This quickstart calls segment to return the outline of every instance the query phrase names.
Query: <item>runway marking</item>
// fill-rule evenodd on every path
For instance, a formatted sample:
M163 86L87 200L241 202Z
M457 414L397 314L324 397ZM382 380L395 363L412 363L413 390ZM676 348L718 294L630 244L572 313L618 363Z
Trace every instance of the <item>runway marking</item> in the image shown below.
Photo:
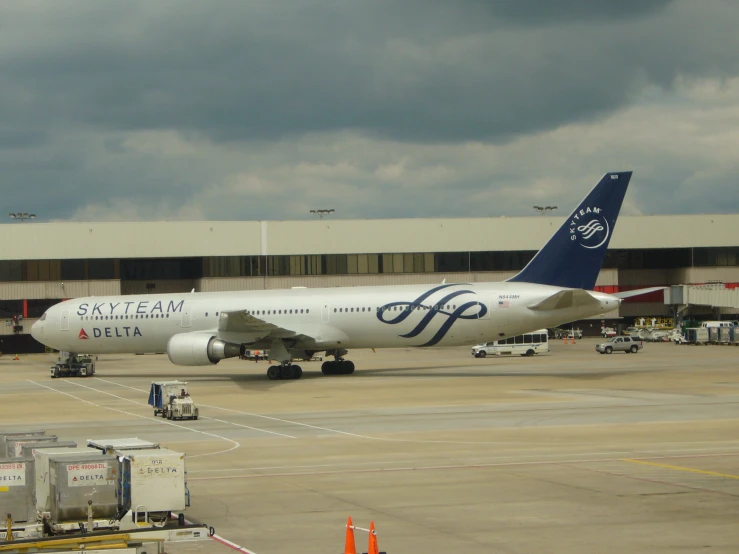
M217 534L211 534L209 538L224 545L233 550L247 554L256 554L256 553L241 546L233 542L228 540L221 536ZM193 521L185 518L185 523L188 525L192 525ZM172 519L177 519L173 517Z
M267 419L284 423L311 428L332 433L363 439L376 441L418 444L448 444L471 445L490 445L495 443L495 441L455 441L433 440L405 439L364 435L318 426L308 424L261 414L252 413L216 406L201 404L201 406L242 415ZM149 392L147 391L105 379L95 377L95 379L140 392ZM626 407L633 408L633 406L614 406L608 408L615 408ZM504 410L507 412L514 411L518 412L524 410Z
M148 421L153 421L160 424L168 425L219 439L234 444L231 448L224 450L210 453L188 456L190 458L209 456L230 452L240 447L240 443L234 440L218 435L204 431L194 429L175 423L165 420L160 420L114 408L97 404L74 395L36 382L31 380L26 380L35 385L72 398L76 400L96 407L105 409L138 418L145 419Z
M360 466L411 463L416 462L405 460L393 460L389 461L360 462L350 461L341 463L321 464L308 464L277 466L243 467L232 467L217 469L201 469L189 470L190 474L218 473L232 471L255 471L289 469L293 470L307 468L321 468L349 466L353 467ZM725 452L701 454L692 454L680 455L674 454L659 456L636 458L634 459L652 460L714 457L739 456L739 451L735 452ZM529 461L515 461L507 462L503 460L513 460L525 458L541 458L549 456L545 454L535 454L537 455L501 456L493 458L496 464L520 463L532 463ZM626 452L610 452L573 453L572 456L611 456L607 458L594 458L589 461L616 461L622 458L612 458L612 456L627 453ZM494 463L489 458L468 458L465 467L481 466ZM582 460L559 459L557 460L539 460L533 463L580 463ZM711 449L683 449L679 450L667 450L663 453L672 452L703 451ZM479 459L479 463L472 462Z
M571 466L564 462L561 466L607 475L645 482L654 483L669 486L697 491L724 495L736 498L739 496L728 492L702 488L693 486L649 478L630 475L580 466Z
M200 404L201 406L239 414L249 416L261 418L311 428L329 432L341 434L358 438L373 440L402 441L402 439L389 439L366 436L338 430L322 427L264 415L240 411L222 407L203 404ZM141 389L137 389L111 381L103 380L107 382L135 390L141 391ZM419 441L423 443L427 441Z
M658 463L642 460L625 458L620 461L635 463L680 471L702 474L739 480L739 476L735 475L703 470L682 466L678 466L667 464Z
M255 554L254 552L232 542L216 534L210 538L238 552L241 552L245 554Z
M202 419L208 419L252 430L276 435L287 438L294 439L295 437L285 434L240 424L216 419L205 416L199 418ZM91 387L74 382L68 382L71 384L114 397L115 398L143 406L150 406L146 404L119 396L112 393ZM132 389L141 392L147 392L140 389Z
M315 429L354 437L363 439L390 442L418 443L439 444L472 444L476 445L487 444L493 444L488 441L452 441L430 440L406 439L400 439L384 437L377 437L347 432L329 428L318 426L308 424L261 414L247 412L216 406L201 404L202 406L242 415L268 419L281 422ZM148 392L143 390L116 382L96 377L96 379L122 387L127 388L141 392Z
M576 466L568 466L567 464L599 463L624 461L624 458L585 458L572 460L552 460L463 464L434 465L424 466L403 466L384 468L350 469L342 470L302 472L298 471L288 472L278 472L259 474L242 474L218 476L192 477L188 480L195 481L204 481L238 479L249 479L269 477L308 476L345 474L380 473L416 471L433 471L463 469L484 469L500 467L513 467L559 465L581 469L585 469L630 478L662 483L677 486L685 486L676 484L619 474L588 468L580 468ZM244 468L240 471L257 471L261 469L281 469L278 467L270 468ZM715 454L711 456L738 456L739 452ZM285 466L285 469L293 469L303 467L322 467L320 466ZM663 459L672 459L676 456L664 456ZM695 488L686 486L686 488Z

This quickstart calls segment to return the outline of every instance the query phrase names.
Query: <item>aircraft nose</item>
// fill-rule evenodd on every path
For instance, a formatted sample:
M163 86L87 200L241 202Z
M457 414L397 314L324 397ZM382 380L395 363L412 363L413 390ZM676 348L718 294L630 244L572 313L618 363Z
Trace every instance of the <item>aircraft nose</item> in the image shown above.
M43 336L43 322L39 320L34 323L31 327L31 334L36 341L42 342Z

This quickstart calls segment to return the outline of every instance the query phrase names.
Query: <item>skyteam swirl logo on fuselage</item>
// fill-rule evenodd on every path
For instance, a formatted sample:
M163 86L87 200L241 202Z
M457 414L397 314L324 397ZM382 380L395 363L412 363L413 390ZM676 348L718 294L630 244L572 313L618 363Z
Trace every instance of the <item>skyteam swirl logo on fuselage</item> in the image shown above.
M488 313L488 308L481 302L473 300L457 304L451 310L445 309L449 302L463 295L476 294L471 290L458 290L449 292L437 300L429 301L430 297L438 292L451 287L472 286L468 284L445 284L429 290L411 302L392 302L380 307L377 312L377 318L383 323L393 325L400 324L415 315L424 315L411 331L398 336L405 338L414 338L423 332L437 316L446 318L442 323L432 338L419 346L424 347L433 346L443 339L456 321L460 319L475 320L483 318Z
M597 249L607 242L610 234L610 230L608 221L602 213L602 209L597 207L586 207L579 210L573 214L570 223L570 239L573 241L578 241L581 246L588 249Z

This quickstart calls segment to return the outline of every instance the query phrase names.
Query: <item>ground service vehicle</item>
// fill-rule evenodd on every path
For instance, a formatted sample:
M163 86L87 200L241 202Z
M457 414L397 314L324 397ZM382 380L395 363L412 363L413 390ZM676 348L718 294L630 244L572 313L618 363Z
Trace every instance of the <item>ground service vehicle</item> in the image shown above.
M549 352L548 334L546 329L541 329L529 333L474 346L471 353L474 357L483 358L489 355L502 355L506 354L511 355L532 356L544 352Z
M596 351L602 354L610 354L615 351L622 351L626 353L636 353L639 349L643 348L643 342L627 336L623 336L621 337L615 337L606 342L596 345Z
M199 415L199 410L187 391L187 383L178 381L166 381L162 382L152 382L148 404L154 408L154 416L160 415L169 419L192 419L197 420Z
M95 371L95 362L91 356L86 354L74 354L60 353L60 356L55 365L50 367L50 374L51 378L56 378L72 376L78 376L85 377L94 375Z
M267 360L269 359L269 350L252 350L246 349L240 356L241 359L252 360L252 361Z

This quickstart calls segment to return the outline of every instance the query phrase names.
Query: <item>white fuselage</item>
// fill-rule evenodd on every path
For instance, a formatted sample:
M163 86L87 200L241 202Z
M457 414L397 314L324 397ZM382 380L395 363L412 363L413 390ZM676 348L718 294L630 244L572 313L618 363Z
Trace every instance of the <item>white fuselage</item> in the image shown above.
M39 341L58 350L97 354L166 352L169 338L181 333L210 333L232 341L269 347L249 338L218 331L220 312L246 311L260 320L314 339L303 344L298 341L293 347L320 350L331 348L378 348L412 346L443 346L470 345L597 315L616 309L620 301L615 297L604 293L590 292L598 302L584 306L542 311L528 308L564 289L545 285L501 282L315 289L298 289L208 293L188 293L79 298L63 302L49 309L42 320L33 325L32 334Z

